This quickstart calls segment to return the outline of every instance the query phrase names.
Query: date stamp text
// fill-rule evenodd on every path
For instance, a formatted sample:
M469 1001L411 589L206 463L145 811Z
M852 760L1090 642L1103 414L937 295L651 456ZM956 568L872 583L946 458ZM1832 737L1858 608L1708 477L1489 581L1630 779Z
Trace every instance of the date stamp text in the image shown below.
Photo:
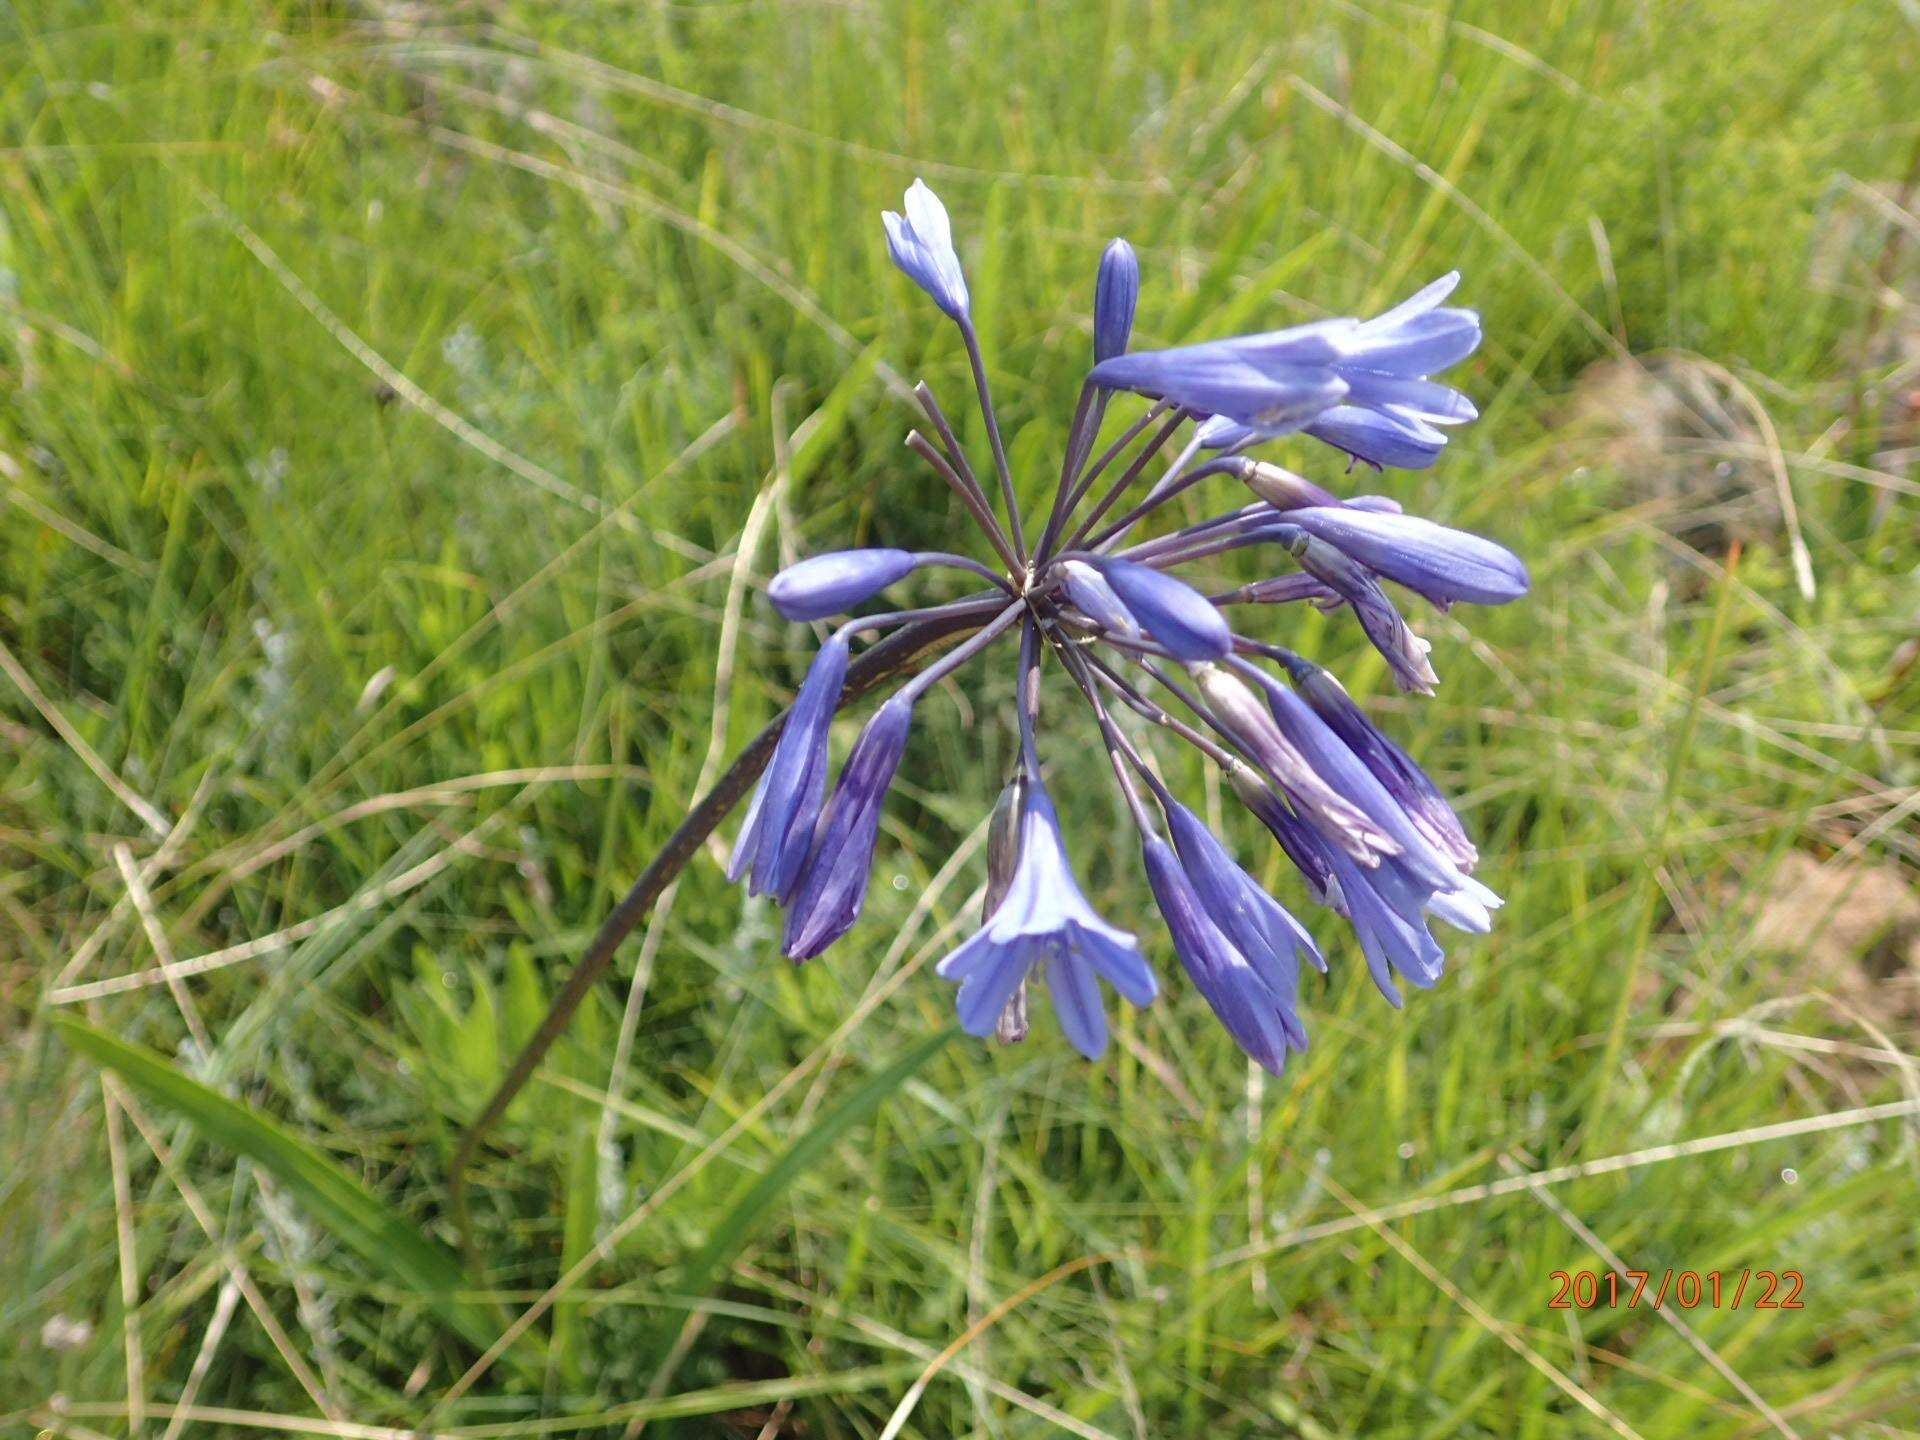
M1600 1309L1675 1308L1682 1310L1711 1309L1802 1310L1803 1274L1796 1270L1697 1271L1668 1269L1661 1271L1553 1271L1549 1277L1552 1292L1548 1301L1549 1308L1588 1310Z

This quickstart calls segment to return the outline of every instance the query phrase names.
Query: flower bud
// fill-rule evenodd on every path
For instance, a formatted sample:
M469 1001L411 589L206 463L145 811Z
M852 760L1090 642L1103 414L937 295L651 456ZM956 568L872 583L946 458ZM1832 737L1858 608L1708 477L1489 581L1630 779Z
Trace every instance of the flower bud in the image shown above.
M880 822L882 803L900 762L911 726L912 700L902 691L883 704L866 725L848 756L819 826L787 915L783 945L790 959L805 960L818 955L853 926L863 906Z
M1340 549L1293 526L1287 545L1305 572L1329 586L1351 605L1370 641L1388 662L1397 685L1409 693L1432 694L1439 680L1428 658L1431 644L1413 632L1367 568Z
M1188 662L1225 658L1231 651L1231 629L1216 607L1201 594L1178 579L1144 565L1117 558L1101 558L1095 565L1129 613L1175 658Z
M875 548L832 552L804 560L780 572L769 585L768 595L781 615L790 621L811 621L842 613L889 586L916 568L916 556L900 549Z
M1249 490L1276 509L1285 510L1316 506L1335 507L1341 505L1339 499L1321 487L1290 471L1268 462L1243 459L1239 462L1237 473Z
M1011 884L1019 859L1023 815L1029 782L1023 767L1002 789L990 817L987 845L988 873L982 913L982 924L999 908Z
M1378 865L1381 857L1399 854L1401 846L1373 820L1328 784L1280 730L1268 708L1249 686L1220 666L1204 664L1188 667L1214 716L1240 749L1273 778L1333 842L1366 866Z
M1090 620L1108 632L1128 637L1139 637L1140 627L1103 576L1089 564L1078 560L1066 560L1059 565L1068 599Z
M917 178L905 194L902 214L883 212L882 218L890 254L896 266L918 284L951 319L966 324L970 313L970 295L952 239L950 221L943 204L925 182Z
M1288 513L1288 520L1379 574L1440 603L1459 601L1503 605L1527 593L1530 581L1525 565L1507 549L1481 536L1399 513L1340 506L1305 508Z
M1131 245L1125 239L1115 238L1105 249L1098 268L1094 309L1094 356L1097 363L1124 353L1128 345L1138 296L1140 277L1138 261Z

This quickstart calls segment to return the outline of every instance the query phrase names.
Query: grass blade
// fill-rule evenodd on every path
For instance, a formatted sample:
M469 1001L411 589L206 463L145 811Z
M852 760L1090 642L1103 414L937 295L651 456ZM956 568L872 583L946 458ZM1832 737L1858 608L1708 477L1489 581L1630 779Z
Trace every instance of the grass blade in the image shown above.
M185 1119L210 1141L261 1166L321 1225L377 1271L424 1301L435 1314L470 1343L483 1348L498 1335L499 1326L483 1307L459 1295L469 1282L453 1250L432 1239L313 1146L249 1106L226 1097L186 1075L161 1055L62 1014L51 1019L55 1030L70 1048L102 1067L113 1070L136 1089Z
M851 1128L871 1116L886 1099L949 1042L959 1032L951 1027L923 1039L885 1068L878 1071L821 1115L817 1122L794 1140L775 1162L743 1191L711 1233L704 1247L686 1264L679 1289L695 1299L704 1297L716 1277L733 1260L772 1205L800 1174Z

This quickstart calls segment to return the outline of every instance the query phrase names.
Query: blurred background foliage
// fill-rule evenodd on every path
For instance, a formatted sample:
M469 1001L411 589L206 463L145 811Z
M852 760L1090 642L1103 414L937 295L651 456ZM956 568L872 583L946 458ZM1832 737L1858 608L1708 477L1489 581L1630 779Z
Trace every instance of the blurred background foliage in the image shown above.
M1920 1098L1916 653L1920 653L1920 21L1910 5L1313 0L1298 6L1107 3L133 4L41 0L0 10L0 1156L0 1424L60 1433L617 1434L914 1436L1907 1434L1917 1428L1913 1115ZM458 1256L443 1183L450 1150L605 911L732 751L790 696L812 644L758 593L780 562L847 542L947 546L965 518L901 445L900 380L925 377L961 419L965 356L886 258L877 215L919 173L951 207L1025 499L1041 505L1088 353L1093 262L1116 232L1143 257L1142 345L1374 309L1456 265L1489 338L1460 381L1484 411L1431 472L1342 481L1327 455L1274 447L1327 484L1366 484L1524 553L1536 593L1507 610L1421 617L1444 683L1433 701L1401 701L1340 617L1259 617L1337 671L1458 796L1509 908L1438 990L1390 1012L1343 941L1308 999L1313 1050L1262 1085L1173 968L1085 725L1057 690L1047 748L1083 882L1160 956L1168 992L1089 1067L1050 1028L1007 1051L942 1038L951 996L929 967L976 914L983 819L1011 748L1002 673L973 670L922 705L863 924L804 970L777 959L775 917L698 860L496 1133L476 1174L472 1253ZM1559 1312L1550 1272L1612 1263L1804 1272L1803 1310ZM1305 904L1272 846L1230 814L1231 838L1289 905ZM477 1375L485 1343L544 1293L558 1304Z

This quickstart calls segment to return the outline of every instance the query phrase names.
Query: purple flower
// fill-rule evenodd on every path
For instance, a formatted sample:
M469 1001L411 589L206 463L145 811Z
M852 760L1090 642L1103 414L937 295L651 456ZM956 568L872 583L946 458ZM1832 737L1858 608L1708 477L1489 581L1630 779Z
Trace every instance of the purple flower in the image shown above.
M769 585L768 594L777 611L789 621L811 621L839 614L879 593L916 568L917 556L901 549L874 548L833 552L806 559L778 573Z
M1396 843L1398 860L1433 890L1454 890L1459 877L1456 867L1430 844L1373 773L1324 721L1288 685L1241 661L1241 672L1254 679L1262 688L1278 728L1328 785L1353 803Z
M1435 848L1464 870L1473 868L1479 856L1456 813L1427 773L1369 719L1334 676L1320 667L1297 660L1289 666L1300 695L1372 772Z
M1473 533L1442 526L1415 516L1347 506L1289 509L1285 519L1378 573L1440 604L1458 601L1487 604L1505 604L1527 593L1530 581L1526 566L1506 548Z
M1132 390L1225 420L1265 438L1290 433L1340 401L1348 389L1325 362L1272 360L1256 367L1245 341L1218 341L1154 352L1137 352L1108 359L1095 366L1089 377L1093 383L1117 390ZM1317 342L1302 346L1302 354L1332 357L1329 348Z
M1477 419L1477 410L1463 394L1426 378L1464 359L1478 346L1481 333L1478 315L1466 310L1438 308L1460 281L1455 271L1432 283L1400 305L1344 334L1341 341L1343 354L1333 369L1347 387L1346 400L1305 427L1307 433L1375 467L1422 468L1431 464L1445 446L1447 437L1438 427Z
M1200 443L1209 447L1228 447L1302 430L1371 464L1407 468L1430 466L1447 441L1437 426L1470 422L1478 413L1465 396L1426 377L1470 355L1480 339L1479 318L1471 311L1438 308L1460 279L1454 272L1373 320L1333 319L1275 331L1102 360L1090 377L1095 383L1163 398L1210 417Z
M1301 752L1281 733L1270 712L1248 686L1222 667L1211 664L1192 666L1192 674L1213 716L1239 749L1279 785L1303 812L1312 816L1332 842L1370 867L1399 849L1395 840L1350 800L1329 786Z
M1163 810L1177 855L1208 917L1220 928L1255 969L1272 992L1287 1005L1287 1026L1298 1048L1305 1048L1305 1034L1293 1010L1302 958L1324 973L1327 964L1311 935L1236 862L1225 846L1191 810L1169 797L1163 797Z
M883 801L899 764L910 729L913 697L904 690L884 703L866 725L847 758L819 826L788 912L784 938L785 953L797 961L818 955L854 925L864 903Z
M1406 919L1375 890L1369 875L1344 856L1328 850L1339 895L1339 908L1351 921L1377 988L1396 1008L1403 1002L1392 978L1396 972L1418 988L1430 988L1441 976L1445 956L1423 924Z
M1080 891L1064 849L1056 813L1044 788L1034 781L1026 796L1017 866L1006 894L980 931L937 964L938 975L960 983L955 1003L963 1030L979 1037L990 1034L1020 985L1036 966L1043 968L1060 1026L1071 1044L1089 1059L1098 1058L1106 1046L1107 1028L1098 982L1102 977L1135 1006L1152 1002L1158 988L1132 936L1100 918Z
M1096 363L1123 354L1128 346L1139 292L1140 276L1138 260L1130 244L1122 238L1115 238L1105 249L1097 272L1094 312L1094 354Z
M1241 801L1270 831L1308 886L1316 902L1337 910L1337 888L1329 848L1315 829L1288 807L1282 798L1250 771L1243 768L1231 773L1230 782Z
M970 296L953 242L947 211L933 191L917 178L905 194L904 216L889 211L882 213L890 254L896 266L917 283L951 319L966 324L970 309Z
M1396 930L1427 937L1415 946L1422 955L1436 948L1426 930L1423 916L1430 914L1462 930L1484 933L1491 928L1490 910L1502 904L1498 896L1463 872L1448 855L1435 847L1390 792L1312 708L1284 684L1249 667L1263 687L1279 727L1331 786L1350 799L1400 846L1364 874L1371 897L1378 898L1397 919ZM1351 917L1353 900L1343 901ZM1343 892L1351 887L1340 881Z
M1102 558L1093 562L1128 612L1175 658L1186 661L1224 658L1231 650L1231 631L1215 605L1185 583L1154 568L1117 558Z
M1236 1043L1270 1073L1281 1074L1288 1048L1304 1048L1304 1031L1296 1045L1288 1021L1293 996L1276 995L1262 976L1207 913L1189 877L1169 845L1154 835L1143 840L1143 859L1150 886L1184 968Z
M1342 405L1327 409L1302 428L1307 434L1377 468L1420 469L1430 467L1445 447L1447 436L1417 417L1400 417L1356 406Z
M810 666L768 766L757 789L728 867L729 880L737 880L751 866L750 894L771 894L784 902L789 897L812 842L824 792L830 727L842 689L849 656L846 636L836 633L823 644Z

